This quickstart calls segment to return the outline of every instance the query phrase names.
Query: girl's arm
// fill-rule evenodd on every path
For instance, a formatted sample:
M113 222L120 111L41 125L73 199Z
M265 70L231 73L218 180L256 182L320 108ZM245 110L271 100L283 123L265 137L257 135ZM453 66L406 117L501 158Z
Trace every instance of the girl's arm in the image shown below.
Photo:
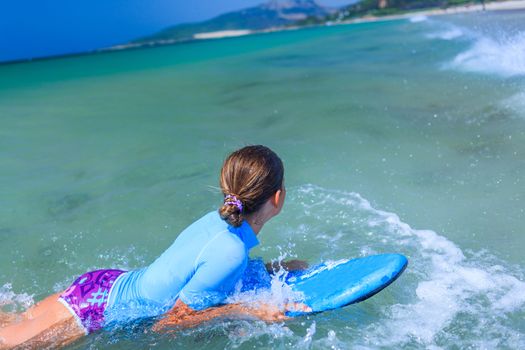
M209 308L199 311L194 310L179 299L171 310L158 322L153 327L153 331L161 331L170 328L176 327L187 328L195 326L203 322L211 320L218 317L233 317L252 316L267 322L277 322L287 319L283 311L275 306L268 304L258 304L256 308L240 304L230 304ZM305 305L300 303L290 303L284 308L287 310L310 312L312 310Z

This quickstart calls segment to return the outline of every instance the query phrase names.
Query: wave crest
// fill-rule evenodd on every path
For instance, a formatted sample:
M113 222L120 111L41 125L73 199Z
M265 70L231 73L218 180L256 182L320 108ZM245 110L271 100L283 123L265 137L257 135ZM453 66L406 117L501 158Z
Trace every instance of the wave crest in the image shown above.
M503 36L496 39L484 36L477 38L472 46L465 51L459 54L450 62L449 67L469 72L489 74L494 74L504 77L525 76L525 33L521 32L510 36Z

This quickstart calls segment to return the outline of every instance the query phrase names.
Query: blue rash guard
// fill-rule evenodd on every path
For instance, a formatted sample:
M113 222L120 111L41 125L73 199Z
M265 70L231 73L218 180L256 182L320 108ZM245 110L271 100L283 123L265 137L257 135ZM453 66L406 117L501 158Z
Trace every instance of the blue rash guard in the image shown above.
M179 299L193 309L200 310L221 303L234 288L247 266L249 250L259 243L254 232L248 223L244 220L241 226L236 228L221 219L216 210L207 214L186 228L163 254L147 267L125 273L116 280L108 297L107 311L124 309L133 310L136 317L159 315L169 310Z

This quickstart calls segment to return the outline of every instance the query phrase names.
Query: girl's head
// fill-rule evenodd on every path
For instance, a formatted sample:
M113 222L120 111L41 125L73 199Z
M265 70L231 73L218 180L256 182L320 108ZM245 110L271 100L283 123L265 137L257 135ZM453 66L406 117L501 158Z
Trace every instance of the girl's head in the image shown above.
M272 216L279 212L283 204L284 196L279 196L284 189L284 168L281 159L270 149L261 145L243 147L229 155L224 162L220 176L220 185L225 198L224 204L219 209L220 216L230 224L236 227L240 226L244 218L259 211L271 199L275 200Z

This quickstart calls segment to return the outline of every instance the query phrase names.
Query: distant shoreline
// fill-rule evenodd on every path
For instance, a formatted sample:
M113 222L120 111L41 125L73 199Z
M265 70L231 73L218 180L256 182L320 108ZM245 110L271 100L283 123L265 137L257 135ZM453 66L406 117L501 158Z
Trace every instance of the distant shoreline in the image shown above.
M334 25L359 23L368 22L385 21L410 18L417 16L436 16L488 11L510 11L525 10L525 0L508 0L510 1L489 2L484 5L484 10L482 4L478 4L460 5L443 9L441 8L435 8L411 11L404 13L394 15L378 16L367 16L339 22L331 23Z
M510 1L493 2L489 2L484 5L478 4L460 5L444 9L438 8L433 8L421 10L410 11L394 15L376 16L368 16L337 22L327 22L323 24L319 24L306 26L295 26L264 29L265 30L242 30L240 35L235 35L234 31L218 31L214 32L198 33L193 36L193 40L214 39L219 39L228 37L243 36L247 35L279 31L293 30L305 28L329 25L343 25L359 23L386 21L409 18L417 16L436 16L488 11L500 11L525 10L525 0L508 0Z
M41 61L55 59L87 55L117 51L155 47L177 44L195 42L203 40L212 40L237 37L258 34L324 26L333 26L372 22L388 21L409 18L419 16L423 17L432 16L451 15L455 14L480 12L484 11L482 4L472 4L470 5L462 5L451 7L445 9L439 8L432 8L428 9L411 11L394 15L376 16L366 16L349 20L328 22L320 24L301 26L278 27L259 30L228 30L197 33L190 39L174 39L162 40L140 43L127 43L85 52L62 54L42 57L12 60L0 62L0 66L7 65ZM525 10L525 0L509 0L505 1L489 2L484 5L486 11L512 11Z
M489 2L484 5L476 4L460 5L444 9L440 8L433 8L411 11L394 15L376 16L366 16L348 20L333 22L327 22L323 24L319 24L300 26L294 26L269 28L260 30L227 30L197 33L190 39L179 40L175 39L162 40L140 43L132 43L115 46L99 50L100 51L110 51L143 47L147 47L160 46L193 41L221 39L273 32L293 30L323 26L340 25L396 20L409 18L417 16L435 16L488 11L525 10L525 0L509 0L507 1Z

